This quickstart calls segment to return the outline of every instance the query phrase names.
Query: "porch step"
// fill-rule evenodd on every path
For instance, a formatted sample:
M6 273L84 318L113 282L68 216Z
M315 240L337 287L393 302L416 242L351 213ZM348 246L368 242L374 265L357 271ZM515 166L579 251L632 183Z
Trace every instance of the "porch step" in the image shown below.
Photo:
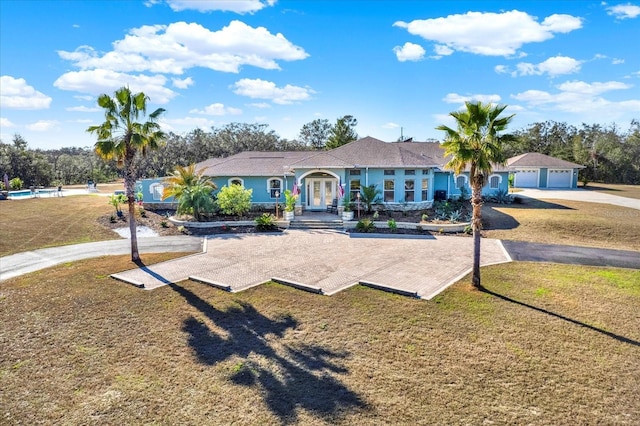
M342 220L295 220L290 222L289 229L296 229L300 230L309 229L328 229L343 230L343 224Z

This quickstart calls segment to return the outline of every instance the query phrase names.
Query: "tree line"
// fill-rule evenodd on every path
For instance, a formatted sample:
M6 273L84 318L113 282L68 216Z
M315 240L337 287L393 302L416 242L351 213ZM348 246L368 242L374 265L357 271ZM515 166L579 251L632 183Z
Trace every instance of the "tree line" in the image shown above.
M333 126L327 119L316 119L301 128L298 138L291 140L281 138L265 124L231 123L221 127L212 127L209 132L198 128L184 135L168 133L165 143L157 150L147 152L146 156L137 155L135 159L139 177L158 177L171 175L176 166L185 166L215 157L224 157L248 150L273 151L316 150L331 149L357 139L357 120L350 114L337 119ZM626 131L614 124L608 126L583 124L577 127L561 122L548 121L535 123L513 132L515 138L503 145L506 158L528 152L538 152L587 166L581 172L580 179L589 182L640 184L640 122L634 119ZM80 184L92 180L96 182L107 182L123 176L115 161L103 161L95 152L95 147L77 147L46 150L28 148L28 142L17 133L10 144L0 141L0 179L5 172L10 178L19 177L26 186L43 186Z

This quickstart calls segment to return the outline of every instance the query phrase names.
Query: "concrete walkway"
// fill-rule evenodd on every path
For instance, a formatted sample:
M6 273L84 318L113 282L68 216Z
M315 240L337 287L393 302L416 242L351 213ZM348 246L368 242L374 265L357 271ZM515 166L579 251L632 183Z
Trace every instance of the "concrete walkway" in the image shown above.
M512 194L515 196L523 196L538 199L558 199L589 202L614 205L636 209L640 210L640 200L594 191L582 189L563 190L545 189L524 189L521 191Z
M81 244L61 246L36 250L0 257L0 281L67 262L108 255L130 254L130 241L126 239L119 239ZM139 238L138 243L139 253L167 252L198 252L202 250L203 244L202 238L186 236L172 236L168 237L161 237Z

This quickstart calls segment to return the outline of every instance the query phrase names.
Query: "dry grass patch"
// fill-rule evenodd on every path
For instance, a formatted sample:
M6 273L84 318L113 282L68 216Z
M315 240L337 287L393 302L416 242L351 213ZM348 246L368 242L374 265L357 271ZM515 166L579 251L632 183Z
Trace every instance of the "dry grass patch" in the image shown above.
M262 286L234 295L189 281L151 291L143 291L108 278L108 273L133 267L124 255L78 262L3 282L0 288L0 404L4 423L22 424L442 424L494 422L500 424L639 424L640 402L636 396L640 378L640 271L519 263L484 267L483 283L497 295L474 291L466 278L430 302L392 295L358 286L328 298L273 284ZM171 257L146 255L149 263Z
M624 197L636 199L640 199L640 185L633 185L611 184L597 183L593 183L588 185L585 189L590 190L601 192Z
M81 243L120 238L117 234L99 224L97 218L101 215L109 214L114 208L107 203L107 198L99 196L74 196L70 197L34 198L23 200L12 200L0 202L0 229L2 229L2 238L0 242L0 256L42 248L61 245Z
M640 250L640 210L604 204L559 200L541 200L527 199L521 204L513 204L508 206L488 204L483 207L484 236L492 238L554 244L560 244L631 250Z

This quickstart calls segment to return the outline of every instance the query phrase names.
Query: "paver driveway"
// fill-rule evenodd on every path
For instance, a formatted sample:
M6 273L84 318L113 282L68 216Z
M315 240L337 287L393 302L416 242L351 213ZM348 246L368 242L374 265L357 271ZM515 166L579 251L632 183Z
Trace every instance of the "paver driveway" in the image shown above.
M343 233L331 231L300 231L290 230L280 234L240 234L208 237L204 253L147 266L111 275L116 278L151 290L171 282L178 282L189 278L217 286L229 291L240 291L273 280L323 294L330 295L359 283L427 299L431 298L471 270L473 245L472 238L449 236L426 236L422 238L382 238L388 236L351 238ZM511 261L499 240L483 239L481 264L485 265Z

